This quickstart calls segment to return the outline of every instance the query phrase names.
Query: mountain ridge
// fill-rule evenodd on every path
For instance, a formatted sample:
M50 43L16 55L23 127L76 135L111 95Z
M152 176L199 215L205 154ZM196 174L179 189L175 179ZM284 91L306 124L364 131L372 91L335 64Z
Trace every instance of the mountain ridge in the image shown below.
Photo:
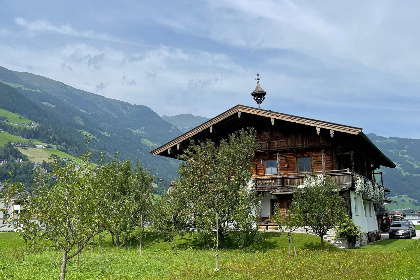
M176 127L165 121L149 107L142 105L135 105L76 89L59 82L40 76L28 73L14 72L0 66L1 96L5 99L18 98L20 102L26 104L25 110L18 106L11 104L7 108L13 112L38 121L42 124L48 125L55 124L54 129L58 130L60 126L66 127L74 140L84 142L84 134L92 135L89 146L95 150L105 152L111 157L118 152L121 159L140 160L144 165L149 167L153 174L168 181L172 180L176 175L176 162L164 158L154 157L149 153L152 148L162 144L182 133ZM46 117L39 119L39 114ZM1 102L0 107L6 106Z
M147 106L141 105L134 105L126 102L108 98L71 87L61 82L30 73L16 72L0 66L0 108L19 114L44 125L44 131L38 132L46 134L51 133L58 139L51 139L64 149L69 145L74 147L67 147L68 152L73 155L79 154L85 150L84 141L84 134L92 135L90 146L95 152L104 151L111 157L118 151L123 159L140 160L144 166L148 167L157 178L163 178L167 183L176 176L178 162L162 157L155 157L150 154L151 149L166 143L176 137L205 122L208 118L185 114L170 116L165 115L160 116ZM373 133L368 133L367 137L389 158L398 166L394 169L388 168L382 168L385 186L391 190L391 196L402 195L408 195L420 204L420 139L416 139L380 136Z
M178 128L182 133L184 133L196 127L209 120L208 118L199 116L195 116L191 114L177 114L179 115L170 116L164 115L160 116L166 121L172 124Z

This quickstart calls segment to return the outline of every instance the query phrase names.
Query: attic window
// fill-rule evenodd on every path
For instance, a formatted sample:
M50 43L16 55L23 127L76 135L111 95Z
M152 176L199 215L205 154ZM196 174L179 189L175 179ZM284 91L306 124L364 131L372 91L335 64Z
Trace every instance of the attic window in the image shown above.
M311 166L310 157L299 157L298 159L297 157L298 168L298 172L307 172L311 171Z

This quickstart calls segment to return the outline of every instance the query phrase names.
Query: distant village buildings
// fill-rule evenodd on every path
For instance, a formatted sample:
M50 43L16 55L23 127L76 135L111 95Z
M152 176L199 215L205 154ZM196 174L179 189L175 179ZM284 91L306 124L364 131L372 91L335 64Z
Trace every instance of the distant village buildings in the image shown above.
M0 232L16 231L18 228L18 224L16 223L9 224L7 221L8 219L17 220L18 216L22 209L22 207L19 200L12 200L8 202L7 203L4 199L0 199Z

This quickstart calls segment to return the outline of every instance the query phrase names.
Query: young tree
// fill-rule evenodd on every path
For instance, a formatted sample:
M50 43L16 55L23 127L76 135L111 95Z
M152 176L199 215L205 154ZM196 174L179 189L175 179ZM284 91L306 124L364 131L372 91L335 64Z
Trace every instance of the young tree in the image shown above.
M104 227L109 230L116 239L116 245L120 247L120 237L122 237L124 245L128 245L128 239L134 232L138 232L137 239L140 239L141 233L141 220L147 219L151 208L151 201L153 193L152 183L154 179L148 170L144 170L138 161L134 169L129 160L122 162L115 159L113 161L103 164L98 168L96 176L96 184L103 194L101 203L104 216Z
M337 186L329 176L318 175L318 176L307 177L304 183L304 187L299 189L294 193L292 205L293 212L300 224L311 228L315 234L321 238L322 247L324 250L324 237L328 231L338 225L345 213L344 200L340 195Z
M65 279L67 261L80 253L94 236L102 231L101 224L102 219L97 209L101 195L93 182L94 174L94 165L87 161L88 155L84 164L80 167L73 164L63 165L59 158L54 159L54 167L52 173L45 173L40 170L36 173L33 194L29 194L20 189L9 186L6 191L6 197L12 198L19 194L24 202L23 209L19 215L17 223L25 239L42 245L56 248L62 250L62 257L60 279Z
M24 201L23 210L20 214L17 221L24 238L37 244L62 250L62 258L60 279L65 279L67 261L78 255L95 236L112 226L118 225L119 232L128 236L136 227L140 226L140 219L142 215L146 216L151 205L150 201L152 194L152 176L137 163L135 170L129 161L123 162L115 161L97 166L89 162L89 154L83 156L83 163L79 166L72 163L64 164L57 156L54 160L52 172L46 172L41 169L36 173L33 194L23 192L23 188L17 184L10 186L6 189L5 197L13 198L19 195L20 200Z
M255 224L258 218L259 199L256 194L254 186L251 182L252 168L252 162L256 145L256 136L253 130L242 130L230 135L228 139L222 140L218 146L212 141L202 142L198 144L192 143L180 158L184 162L179 165L179 179L175 184L171 198L184 206L178 216L185 218L192 223L194 228L198 231L210 234L215 228L215 214L219 214L219 236L221 244L225 247L225 238L228 231L233 231L244 234L245 241L251 239L256 230Z
M291 254L291 244L293 247L295 257L297 254L293 236L294 232L301 226L298 216L293 213L290 211L284 214L280 213L280 208L277 206L275 209L275 213L273 216L274 219L278 225L279 229L279 231L283 233L287 233L288 242L289 248L289 257Z
M160 199L154 202L152 222L154 231L156 230L164 235L168 240L172 240L174 249L175 247L175 237L178 235L183 235L189 232L189 231L193 226L189 220L185 210L185 205L182 200L180 195L176 194L179 189L175 189L163 195L162 195Z

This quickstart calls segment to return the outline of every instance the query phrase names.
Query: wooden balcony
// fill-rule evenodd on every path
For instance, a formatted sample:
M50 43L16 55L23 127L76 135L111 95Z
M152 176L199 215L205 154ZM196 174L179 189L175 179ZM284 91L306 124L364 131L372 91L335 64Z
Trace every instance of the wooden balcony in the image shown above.
M342 189L346 189L352 186L353 182L353 177L352 173L347 169L342 170L330 170L323 172L322 171L316 172L285 173L281 173L280 175L258 176L254 176L257 191L268 191L274 194L278 194L293 193L299 185L303 185L305 177L309 176L322 175L329 175L338 186Z
M282 140L278 140L274 141L260 141L257 143L257 147L256 150L259 151L275 150L285 148L287 147L287 145L286 141Z

